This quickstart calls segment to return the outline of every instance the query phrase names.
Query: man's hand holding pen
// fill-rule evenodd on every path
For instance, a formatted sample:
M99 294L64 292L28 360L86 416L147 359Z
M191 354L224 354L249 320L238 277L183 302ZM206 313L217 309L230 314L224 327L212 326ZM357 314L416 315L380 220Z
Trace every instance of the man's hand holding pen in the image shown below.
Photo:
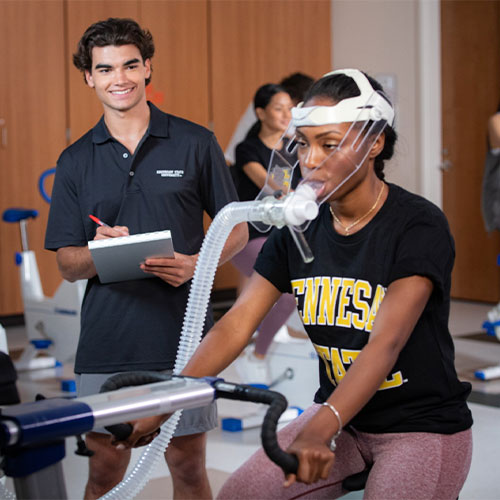
M129 236L129 231L128 227L124 226L117 226L111 227L97 217L93 215L89 214L89 218L95 222L98 226L94 240L118 237L123 236Z
M106 226L99 226L96 231L96 236L95 234L94 240L118 237L123 236L128 236L129 232L128 227L124 226L112 226L114 227Z

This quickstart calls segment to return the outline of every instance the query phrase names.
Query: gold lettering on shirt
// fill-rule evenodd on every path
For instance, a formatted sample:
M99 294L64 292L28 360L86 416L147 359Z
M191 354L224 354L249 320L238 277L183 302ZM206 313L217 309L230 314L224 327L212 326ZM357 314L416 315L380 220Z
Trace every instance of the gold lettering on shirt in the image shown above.
M346 308L350 305L354 283L353 279L344 278L342 281L342 287L340 293L339 306L339 310L337 318L337 326L343 326L347 328L351 327L351 312L346 311Z
M364 280L357 280L353 278L347 278L320 276L292 280L291 285L304 325L336 326L371 332L376 314L387 290L380 284L374 289L370 283Z
M334 316L338 293L342 282L342 278L335 277L331 278L327 277L321 277L321 295L319 307L319 311L317 321L317 325L334 325Z
M370 307L366 300L372 296L372 288L369 282L362 280L356 280L354 286L352 303L357 312L352 312L352 326L359 330L363 330L370 311Z
M313 345L320 359L324 362L326 373L332 385L337 385L336 382L332 376L330 351L328 347L324 346L320 346L313 343Z
M326 373L332 385L337 386L346 374L348 367L355 361L361 350L341 349L333 347L323 346L313 343L313 345L319 357L324 362ZM391 389L403 385L404 381L401 370L390 374L380 386L378 390L382 390Z
M375 296L373 300L367 322L364 329L368 332L371 332L373 325L374 320L377 313L380 305L385 295L385 289L380 285L378 285L376 291Z
M318 301L319 295L321 291L320 285L321 279L319 276L314 278L308 278L306 279L304 304L303 309L303 319L304 325L316 325L316 314L318 305Z
M403 383L403 376L401 372L402 371L399 371L392 374L390 379L388 378L383 382L379 389L380 390L390 389L392 388L401 386Z

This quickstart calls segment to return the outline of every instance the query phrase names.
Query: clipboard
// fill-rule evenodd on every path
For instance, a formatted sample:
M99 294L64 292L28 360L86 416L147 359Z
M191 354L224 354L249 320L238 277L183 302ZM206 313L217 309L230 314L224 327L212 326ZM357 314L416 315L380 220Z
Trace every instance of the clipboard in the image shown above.
M151 278L155 275L143 272L139 266L146 258L157 257L174 257L174 250L170 230L160 231L88 241L88 245L101 283L109 283L130 280Z

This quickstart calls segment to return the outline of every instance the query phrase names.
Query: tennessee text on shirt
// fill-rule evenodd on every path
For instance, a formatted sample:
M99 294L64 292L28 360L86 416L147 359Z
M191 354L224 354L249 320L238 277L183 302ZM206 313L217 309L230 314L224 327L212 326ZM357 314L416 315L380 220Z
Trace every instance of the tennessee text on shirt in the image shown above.
M375 317L386 292L385 288L379 284L375 287L369 282L352 278L318 276L292 280L291 284L304 325L327 326L333 326L356 329L369 333L372 329ZM346 374L348 366L352 364L361 351L356 349L349 349L326 346L313 343L319 358L324 362L326 373L332 385L336 386ZM393 372L382 384L378 390L383 390L398 387L405 382L401 371Z
M370 332L378 309L385 295L386 289L380 284L374 288L368 281L343 277L316 276L291 281L292 289L297 301L297 306L302 318L304 325L323 325L353 328Z

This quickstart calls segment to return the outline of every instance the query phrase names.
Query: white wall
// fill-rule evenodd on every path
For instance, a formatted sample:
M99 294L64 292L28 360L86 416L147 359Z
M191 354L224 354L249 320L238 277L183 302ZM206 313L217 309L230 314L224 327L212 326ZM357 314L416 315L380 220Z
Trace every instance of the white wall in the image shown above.
M332 0L332 56L334 69L353 67L361 69L382 82L395 82L393 94L396 111L396 129L399 135L395 156L386 166L386 179L410 190L422 194L441 206L441 175L438 169L441 149L441 130L439 44L439 0Z

